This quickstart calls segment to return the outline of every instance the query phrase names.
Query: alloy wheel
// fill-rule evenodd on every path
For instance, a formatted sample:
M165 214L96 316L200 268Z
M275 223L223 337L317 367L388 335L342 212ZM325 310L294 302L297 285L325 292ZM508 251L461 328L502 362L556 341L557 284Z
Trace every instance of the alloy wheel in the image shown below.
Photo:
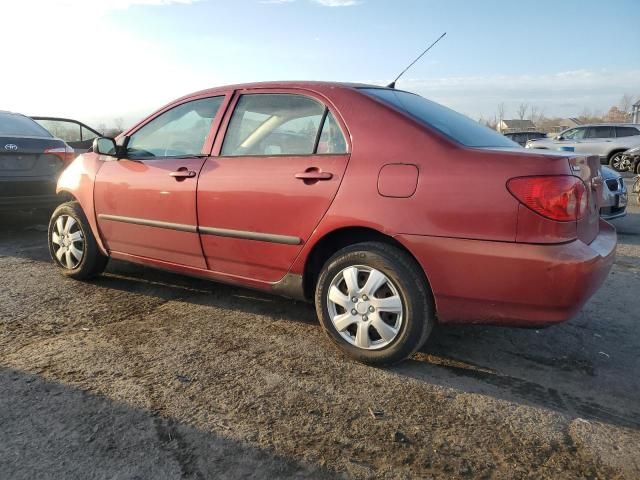
M328 313L334 327L347 342L361 349L372 350L384 348L393 342L400 332L403 320L404 310L403 302L398 289L388 276L376 269L360 265L346 267L334 277L328 289L327 300Z
M629 160L625 158L625 157L622 153L618 153L611 158L611 167L615 170L619 172L627 171L632 166Z
M56 220L52 231L50 240L52 245L53 251L58 262L62 267L71 270L76 269L82 260L85 250L85 238L78 222L72 217L68 215L60 215Z

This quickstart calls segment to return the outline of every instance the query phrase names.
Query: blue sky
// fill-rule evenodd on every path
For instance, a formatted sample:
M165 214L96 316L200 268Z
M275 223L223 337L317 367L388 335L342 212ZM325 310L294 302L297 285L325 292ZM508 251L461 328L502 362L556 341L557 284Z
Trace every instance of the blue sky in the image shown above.
M28 113L76 116L92 122L108 121L120 115L129 123L175 97L194 90L227 83L280 79L309 79L387 83L429 43L446 30L447 36L397 84L401 88L412 90L476 118L494 115L498 103L505 102L508 117L515 116L517 104L525 102L543 109L547 115L578 115L586 108L597 111L606 110L626 93L640 97L640 0L516 2L512 1L352 0L62 0L54 6L44 0L18 0L7 9L15 20L12 28L0 30L0 43L18 45L9 55L10 64L18 66L10 79L0 75L0 107ZM33 27L33 7L42 11L42 31ZM33 33L27 38L19 33L26 27ZM68 25L52 33L51 24Z

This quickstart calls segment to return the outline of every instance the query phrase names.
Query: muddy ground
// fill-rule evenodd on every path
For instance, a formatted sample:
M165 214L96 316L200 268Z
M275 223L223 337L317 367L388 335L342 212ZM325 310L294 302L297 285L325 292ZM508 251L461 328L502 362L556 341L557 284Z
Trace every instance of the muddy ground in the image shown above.
M186 479L223 478L521 478L640 479L640 208L634 206L625 219L615 221L620 242L616 264L605 285L572 321L543 331L474 326L437 328L423 350L404 364L387 370L368 367L345 359L324 337L310 305L113 261L104 276L87 284L61 278L48 258L42 215L2 215L0 241L0 479L65 478Z

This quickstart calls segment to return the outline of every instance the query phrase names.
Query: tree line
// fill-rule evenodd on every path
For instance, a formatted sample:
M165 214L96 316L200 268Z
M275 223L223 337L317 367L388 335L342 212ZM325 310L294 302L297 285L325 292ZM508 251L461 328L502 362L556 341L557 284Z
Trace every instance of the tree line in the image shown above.
M592 110L588 108L584 108L580 114L574 117L582 124L611 122L609 123L628 123L632 121L632 107L634 103L634 97L629 94L624 94L616 105L611 106L607 112L600 112ZM543 108L524 102L518 105L515 112L516 116L511 118L523 120L531 120L539 130L546 132L557 131L560 127L561 123L565 117L547 116ZM486 126L495 130L502 121L509 118L506 115L506 107L503 101L496 107L496 112L492 117L488 118L482 116L477 120ZM639 95L636 99L640 99Z

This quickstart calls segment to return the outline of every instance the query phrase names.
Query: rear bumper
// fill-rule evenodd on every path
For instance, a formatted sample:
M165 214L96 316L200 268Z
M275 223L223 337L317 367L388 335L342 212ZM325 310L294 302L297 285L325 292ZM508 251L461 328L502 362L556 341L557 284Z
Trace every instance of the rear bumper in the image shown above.
M578 240L558 245L538 245L404 235L395 237L412 252L421 264L427 276L434 294L438 318L441 323L471 323L529 327L548 325L565 321L573 317L602 284L609 273L614 260L617 241L615 229L606 222L600 221L600 234L588 245Z

